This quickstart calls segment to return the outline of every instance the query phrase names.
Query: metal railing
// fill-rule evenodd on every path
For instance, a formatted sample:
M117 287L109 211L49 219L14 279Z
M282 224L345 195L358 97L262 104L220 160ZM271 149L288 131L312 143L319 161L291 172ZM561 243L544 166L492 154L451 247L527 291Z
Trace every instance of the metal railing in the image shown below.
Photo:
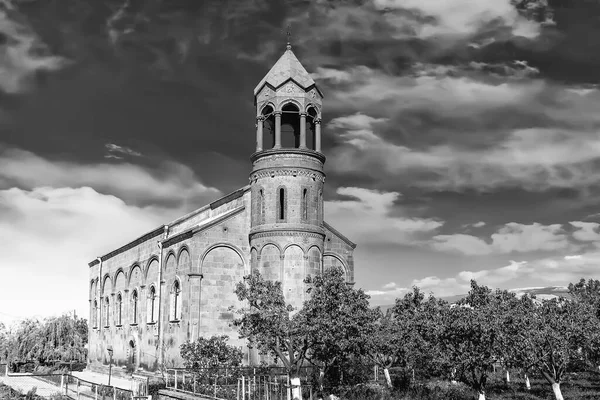
M46 374L26 373L10 374L5 367L3 383L21 392L32 392L52 394L57 394L66 396L72 399L81 400L133 400L150 399L143 393L134 393L134 391L113 386L109 386L85 380L69 374Z

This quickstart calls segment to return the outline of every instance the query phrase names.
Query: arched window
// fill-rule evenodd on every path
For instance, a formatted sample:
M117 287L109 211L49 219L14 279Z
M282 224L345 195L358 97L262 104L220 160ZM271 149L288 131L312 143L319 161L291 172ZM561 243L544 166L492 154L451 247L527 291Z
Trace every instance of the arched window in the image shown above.
M302 195L301 214L301 218L303 222L307 222L308 220L308 189L303 187L302 191Z
M151 286L149 292L147 300L147 311L146 309L147 317L147 323L153 323L157 322L158 316L158 306L157 301L156 290L154 286Z
M116 307L116 325L118 326L122 326L122 323L123 305L121 292L117 294Z
M285 188L282 187L278 189L277 196L277 220L280 222L285 221L287 212L287 205L286 192Z
M265 207L264 190L262 189L260 189L259 196L260 200L259 201L259 219L260 223L264 223L265 221Z
M321 224L323 223L323 194L321 190L320 189L318 196L317 213L318 211L317 219L318 217L318 223Z
M181 290L179 281L176 279L172 286L170 296L170 315L169 317L171 321L179 321L181 318Z
M91 314L92 326L93 328L97 328L98 320L98 302L95 298L94 300L93 305L92 316Z
M132 305L132 316L131 320L132 320L131 324L137 324L138 322L138 293L136 289L132 293L132 299L131 297Z
M107 295L105 298L105 308L104 313L105 311L104 320L104 325L105 327L109 327L110 326L109 322L110 310L110 303L109 298Z

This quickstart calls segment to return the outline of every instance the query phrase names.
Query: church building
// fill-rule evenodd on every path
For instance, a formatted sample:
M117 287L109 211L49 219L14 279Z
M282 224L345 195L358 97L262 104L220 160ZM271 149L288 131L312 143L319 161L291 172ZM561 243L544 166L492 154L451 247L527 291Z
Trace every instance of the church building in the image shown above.
M256 150L250 157L252 165L247 186L156 229L104 255L89 263L89 368L102 370L108 365L111 353L114 364L140 371L155 371L160 367L182 367L179 345L202 336L229 335L231 344L242 347L249 365L257 362L256 354L248 350L246 343L230 325L234 317L229 307L243 307L234 293L236 284L253 270L257 270L267 279L281 281L286 301L299 309L306 298L305 277L335 266L343 268L348 283L354 282L353 251L356 245L324 221L323 199L325 155L321 151L321 124L323 95L312 78L296 57L288 43L287 49L254 90L254 103L256 107Z

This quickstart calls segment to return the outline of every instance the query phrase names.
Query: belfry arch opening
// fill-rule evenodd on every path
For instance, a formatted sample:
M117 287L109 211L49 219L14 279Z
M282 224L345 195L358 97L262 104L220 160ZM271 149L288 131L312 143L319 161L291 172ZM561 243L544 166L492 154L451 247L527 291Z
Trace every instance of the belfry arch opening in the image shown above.
M264 107L261 113L261 122L259 119L259 124L262 122L263 130L264 134L263 135L267 137L269 141L268 147L271 148L275 147L275 139L276 141L275 132L275 119L274 110L271 105L266 105L268 106ZM262 143L263 137L256 139L261 142L257 144L257 150L258 148L262 149L264 144Z
M281 125L281 146L284 148L300 148L300 112L297 106L292 103L288 103L282 108Z

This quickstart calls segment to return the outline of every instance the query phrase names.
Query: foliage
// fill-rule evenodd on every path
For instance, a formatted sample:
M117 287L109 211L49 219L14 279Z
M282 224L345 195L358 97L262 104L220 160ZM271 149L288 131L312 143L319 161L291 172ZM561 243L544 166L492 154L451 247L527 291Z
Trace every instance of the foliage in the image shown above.
M17 326L10 330L0 325L0 358L4 361L14 363L28 361L33 361L39 364L44 364L59 361L85 360L87 352L86 348L88 335L87 328L87 323L85 319L74 318L68 315L57 317L51 317L41 322L35 319L22 320Z
M196 370L207 368L221 368L236 367L241 365L243 354L239 348L227 344L229 336L213 336L207 339L203 337L198 338L195 342L187 342L181 345L180 352L184 365L187 369Z
M240 337L249 339L251 343L257 347L261 354L267 354L280 360L288 371L289 374L298 375L301 366L306 359L307 353L313 344L305 329L305 321L303 315L298 313L293 313L293 307L286 304L280 282L273 282L264 279L258 271L254 271L249 275L244 277L244 281L237 284L235 292L239 300L247 302L248 308L238 310L242 317L233 321L233 325L239 328Z
M371 309L367 295L361 290L356 290L345 282L343 270L336 268L330 268L320 275L305 280L310 285L308 292L310 296L299 313L299 318L303 323L302 327L312 346L307 353L307 358L312 364L320 367L325 374L332 365L340 365L346 362L353 362L368 353L368 339L374 334L378 311Z

